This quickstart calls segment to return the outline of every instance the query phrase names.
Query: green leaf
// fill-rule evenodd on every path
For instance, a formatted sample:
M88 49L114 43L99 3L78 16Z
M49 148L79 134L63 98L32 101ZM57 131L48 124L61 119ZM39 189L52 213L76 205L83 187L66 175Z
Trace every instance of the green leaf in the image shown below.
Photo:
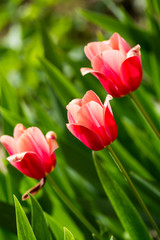
M49 224L49 226L52 232L56 238L56 240L60 240L63 239L63 235L64 235L63 231L63 227L60 225L58 221L57 221L52 217L46 213L45 212L45 217L46 217Z
M74 236L73 235L68 229L64 227L64 240L75 240Z
M1 76L0 82L1 86L1 102L2 100L1 106L4 108L9 109L7 110L13 113L17 113L18 111L18 106L17 97L15 92L13 88L6 79ZM12 132L12 127L10 123L5 121L5 119L3 116L3 120L2 124L3 128L3 132L6 134L11 134Z
M146 178L150 180L152 180L154 179L149 171L146 170L144 166L137 161L117 139L112 145L113 148L121 160L124 166L126 166L130 168L128 169L136 172L141 176Z
M90 11L84 10L86 11L82 11L82 15L90 21L101 27L105 30L112 32L117 32L124 37L127 41L131 41L135 44L139 43L141 45L148 51L151 51L153 48L158 58L157 50L159 43L159 36L155 35L140 29L135 26L137 25L131 25L127 23L129 22L122 23L114 18L106 15ZM154 47L153 45L154 43Z
M42 40L44 51L45 58L47 59L53 64L57 67L60 68L62 68L62 57L60 55L60 51L57 50L59 50L57 45L53 42L50 36L46 30L46 25L45 27L43 23L42 24L40 27L41 34L42 38Z
M157 182L153 181L149 181L133 172L131 172L131 175L134 179L143 189L144 191L145 189L145 193L147 193L149 197L150 195L153 200L154 198L158 200L156 201L159 202L160 200L160 189Z
M15 196L14 197L16 213L16 217L17 227L18 240L36 240L35 236L29 222L25 213L19 202Z
M9 123L14 127L17 123L21 123L25 125L25 127L29 127L30 125L30 123L24 118L23 118L19 115L13 112L11 112L8 110L2 107L0 107L0 112L5 120Z
M61 71L52 64L46 59L40 59L41 64L44 69L48 75L49 77L50 82L57 95L58 95L61 101L64 105L67 105L73 98L77 98L81 96L80 95L76 88L70 82L61 72Z
M99 177L104 189L106 194L110 200L114 209L118 216L124 228L128 233L129 234L131 239L136 240L151 240L151 237L150 237L147 229L137 211L131 202L123 191L117 183L118 182L115 182L113 178L111 178L101 165L100 161L99 161L94 153L93 155L95 164Z
M31 200L31 221L33 230L37 239L40 240L48 240L50 239L50 235L47 223L42 209L40 205L37 201L33 196L30 196Z
M54 120L40 104L36 102L33 102L32 104L34 108L34 109L36 112L37 119L44 128L44 123L45 121L45 125L46 129L50 129L54 131L58 134L60 134L62 131L60 127Z

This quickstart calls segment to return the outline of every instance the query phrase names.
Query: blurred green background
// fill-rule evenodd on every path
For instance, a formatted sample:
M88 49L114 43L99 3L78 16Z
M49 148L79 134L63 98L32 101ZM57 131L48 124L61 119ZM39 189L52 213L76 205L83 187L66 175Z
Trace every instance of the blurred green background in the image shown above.
M160 45L160 2L156 0L123 1L104 0L100 1L92 0L73 1L51 0L26 1L18 0L0 0L0 85L1 89L0 96L0 134L12 135L14 126L21 121L26 127L37 126L45 133L50 130L56 131L60 148L56 151L57 165L52 175L55 180L64 192L91 223L105 235L107 240L112 234L117 239L129 239L104 192L97 176L92 160L91 151L71 135L66 128L67 119L66 106L73 98L82 97L86 91L92 89L98 94L103 102L107 94L96 78L90 75L81 77L80 68L91 65L85 56L83 49L88 42L107 39L116 31L133 46L139 43L141 47L143 71L143 82L135 94L156 126L160 131ZM113 148L126 168L154 218L160 224L160 210L159 206L160 196L159 182L160 178L160 152L159 143L152 133L144 123L131 100L127 97L112 100L111 105L119 130L118 140L113 143ZM5 153L1 144L0 152L0 239L17 239L13 193L18 197L30 220L30 199L22 203L21 195L36 184L35 180L25 177L5 161ZM78 240L85 239L92 239L91 234L79 220L73 215L52 190L48 182L44 188L36 197L44 210L59 224L68 228ZM105 149L99 155L106 171L121 187L127 194L136 207L151 232L153 230L123 177ZM53 223L49 222L50 228Z

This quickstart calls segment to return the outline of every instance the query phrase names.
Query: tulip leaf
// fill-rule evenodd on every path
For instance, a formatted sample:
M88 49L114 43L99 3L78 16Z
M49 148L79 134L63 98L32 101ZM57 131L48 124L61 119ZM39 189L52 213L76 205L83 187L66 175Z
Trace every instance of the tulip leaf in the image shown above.
M82 11L82 15L90 21L101 27L105 30L112 32L117 32L125 38L126 40L133 41L135 45L136 44L138 43L141 45L148 51L154 48L154 52L157 54L157 58L158 56L157 51L159 43L159 38L158 36L145 31L138 28L134 25L131 25L126 22L121 23L120 21L112 17L102 14L90 11L84 10L86 11ZM154 46L152 46L151 42L154 42Z
M43 25L43 23L40 27L41 37L42 35L42 40L44 51L45 58L47 59L57 67L60 68L62 67L62 60L63 60L61 56L60 55L60 51L57 50L59 50L57 45L53 42L50 36L46 30L46 26Z
M42 59L41 57L40 61L42 66L48 75L49 77L50 83L61 101L64 105L67 105L73 98L77 98L81 96L77 90L63 74L60 70L48 61L48 60L44 58Z
M31 227L27 217L24 211L16 197L14 196L15 205L16 213L17 232L18 236L18 240L36 240L36 238Z
M25 125L25 127L29 127L30 125L30 123L24 118L23 118L19 115L13 112L11 112L8 110L2 107L0 107L0 112L5 120L14 127L17 123L21 123Z
M152 200L155 199L157 199L158 204L160 200L160 189L157 182L151 181L149 181L133 172L131 172L131 175L134 179L140 186L140 187L144 187L142 188L144 189L147 194L148 192L148 196L151 196Z
M144 168L145 167L133 157L126 148L124 148L122 144L117 140L113 143L113 145L112 146L115 151L118 155L125 167L126 165L129 169L130 170L137 172L141 176L146 178L150 180L152 180L154 179L148 170Z
M42 209L40 205L37 201L33 196L30 196L31 200L31 217L32 227L36 237L39 240L49 240L50 238L50 234L47 222L45 218L45 216Z
M1 82L0 80L1 88L1 102L2 100L1 106L11 112L14 113L18 112L18 108L17 97L15 92L13 88L6 79L1 76ZM3 116L3 132L6 134L11 134L12 132L12 127L10 123L5 121L5 119Z
M58 223L59 222L54 219L54 218L47 214L45 214L45 216L49 224L50 229L56 238L56 240L59 240L63 239L63 235L64 235L63 231L63 227Z
M64 227L64 240L75 240L74 236L73 235L68 229Z
M123 226L129 235L131 239L136 240L140 240L138 239L145 240L151 240L151 238L147 229L137 211L131 202L122 189L114 179L110 177L110 176L107 172L102 166L94 152L93 156L98 175L103 186L105 192L111 202L113 207Z
M46 129L46 130L50 129L51 131L51 129L57 133L58 135L61 131L61 128L60 127L45 110L39 103L35 102L32 103L32 104L34 108L34 109L36 112L37 119L42 126L43 127L47 128ZM45 126L43 126L43 124L45 121Z

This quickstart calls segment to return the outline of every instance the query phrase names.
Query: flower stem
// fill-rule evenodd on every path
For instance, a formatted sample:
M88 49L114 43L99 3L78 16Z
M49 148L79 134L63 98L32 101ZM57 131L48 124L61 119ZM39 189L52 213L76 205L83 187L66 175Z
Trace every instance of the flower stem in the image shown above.
M119 168L120 169L127 180L131 188L140 204L147 216L150 221L150 222L157 232L160 237L160 231L156 223L152 217L149 211L141 197L138 192L132 181L124 168L119 159L110 145L107 147L113 159L118 166Z
M81 213L73 204L62 191L58 186L51 176L49 174L47 178L51 184L52 187L58 196L66 205L74 214L86 227L93 235L97 237L97 239L102 240L104 239L100 236L99 232L88 222L88 221Z
M156 127L148 115L143 107L138 100L135 95L131 92L132 93L129 93L130 96L136 106L140 113L143 117L144 119L151 128L156 136L157 136L159 140L160 138L160 134Z

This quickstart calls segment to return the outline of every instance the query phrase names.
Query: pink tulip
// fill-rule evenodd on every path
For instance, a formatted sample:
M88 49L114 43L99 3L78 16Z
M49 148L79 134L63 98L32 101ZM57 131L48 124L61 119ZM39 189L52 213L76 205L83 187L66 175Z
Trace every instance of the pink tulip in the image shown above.
M142 77L142 69L140 51L140 46L136 45L135 47L131 48L127 43L118 33L114 33L108 41L98 42L92 42L85 46L84 50L86 55L91 62L92 69L90 68L81 68L82 76L88 73L92 73L96 77L97 77L107 92L116 98L121 97L137 89L141 83Z
M75 99L70 102L67 106L68 114L68 122L67 127L71 133L87 146L89 148L96 151L103 149L108 145L112 143L117 137L118 129L113 116L109 102L113 98L109 95L107 96L103 106L98 96L91 90L86 93L82 99Z
M56 140L56 136L54 132L48 132L45 138L40 130L36 127L31 127L27 129L21 124L17 124L14 130L14 137L9 137L11 136L5 135L1 136L0 140L1 142L8 152L10 156L7 158L10 163L21 172L27 176L34 178L38 180L43 178L54 169L56 162L56 157L54 152L58 147Z

